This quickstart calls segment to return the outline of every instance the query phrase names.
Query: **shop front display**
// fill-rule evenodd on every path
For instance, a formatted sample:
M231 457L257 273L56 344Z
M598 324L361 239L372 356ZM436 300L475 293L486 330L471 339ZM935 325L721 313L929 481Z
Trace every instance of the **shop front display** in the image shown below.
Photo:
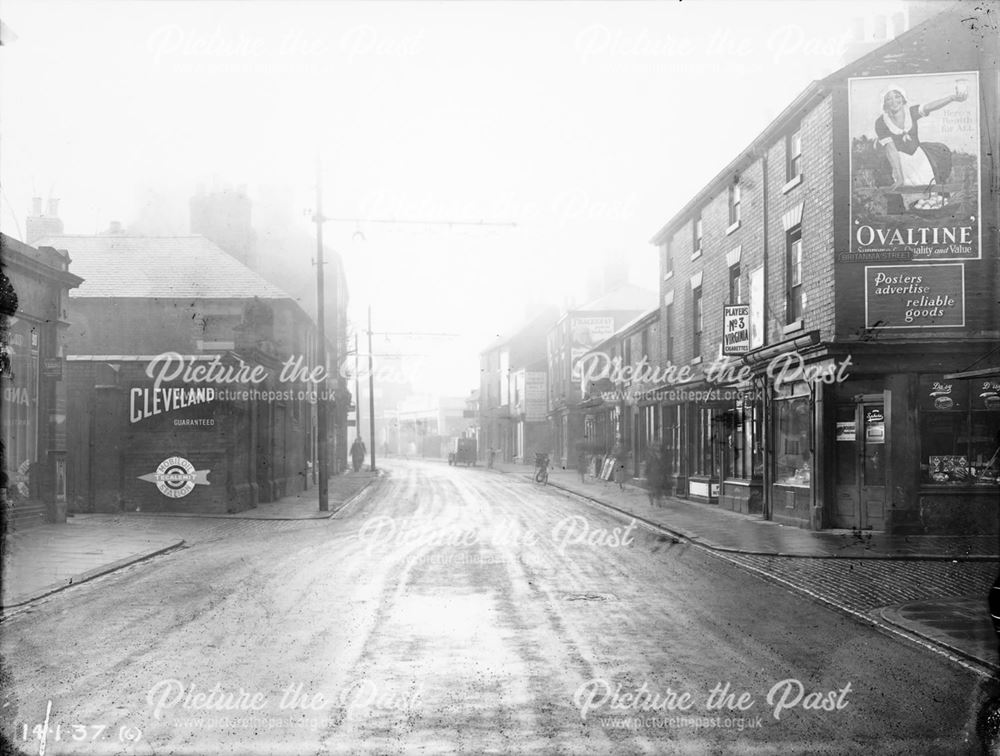
M919 388L920 437L922 442L920 470L922 484L930 486L998 486L1000 482L1000 379L962 380L945 380L941 376L925 375L920 377Z
M763 422L763 405L754 391L749 390L740 394L733 404L723 415L724 432L723 481L720 503L727 509L748 514L763 514L763 469L764 465Z
M776 521L803 527L811 527L812 489L814 461L813 428L813 397L808 385L802 382L789 385L783 385L776 391L772 401L773 443L773 474L770 493L771 517Z

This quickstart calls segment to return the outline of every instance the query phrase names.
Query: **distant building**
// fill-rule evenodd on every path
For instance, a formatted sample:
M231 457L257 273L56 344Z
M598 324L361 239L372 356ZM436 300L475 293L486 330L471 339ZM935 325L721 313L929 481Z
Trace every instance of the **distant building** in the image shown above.
M617 382L607 376L583 383L583 396L579 406L583 414L584 436L588 443L584 453L593 456L610 455L617 445L622 455L616 463L624 466L630 476L645 477L644 459L649 446L661 440L662 432L656 394L648 391L642 380L629 376ZM584 355L584 361L593 360L595 372L611 371L616 365L629 366L644 364L653 367L660 362L660 310L656 307L632 320Z
M399 403L394 417L397 421L395 445L403 454L442 459L447 458L453 439L464 435L469 421L464 417L465 399L457 397L442 397L416 396Z
M5 528L16 528L39 521L46 512L50 519L64 519L67 496L67 400L65 366L65 342L68 325L67 296L69 291L81 285L83 279L69 271L70 259L67 254L45 246L35 248L0 233L0 386L2 390L2 455L0 488Z
M547 415L549 420L557 465L575 466L577 443L585 441L584 410L580 405L583 398L580 375L577 369L578 360L629 322L656 307L658 297L655 293L632 284L621 284L583 305L564 312L546 334L546 356L548 383Z
M68 437L68 496L76 510L117 511L121 509L214 512L234 512L308 488L314 481L317 460L314 411L309 392L329 393L326 386L277 380L286 359L301 356L304 366L316 365L316 331L313 322L296 302L202 237L142 237L103 235L47 237L42 243L70 252L87 281L70 297L67 307L72 325L67 329ZM170 372L158 387L154 380L164 364L155 360L164 353L177 353L190 373ZM218 376L253 370L261 380L228 382ZM215 377L200 381L198 373L214 365Z
M480 383L478 407L479 415L478 429L479 437L478 453L481 459L487 459L490 450L495 450L503 461L533 461L535 452L548 452L551 448L551 438L547 421L545 396L548 384L545 355L545 335L556 321L557 313L554 309L544 309L509 335L502 335L480 354Z

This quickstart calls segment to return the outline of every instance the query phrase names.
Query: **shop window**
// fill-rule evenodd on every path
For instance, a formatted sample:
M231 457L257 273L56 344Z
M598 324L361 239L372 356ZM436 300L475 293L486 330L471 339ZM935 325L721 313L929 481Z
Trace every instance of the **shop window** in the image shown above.
M670 405L662 407L663 419L663 435L664 451L667 462L667 472L672 475L680 475L681 469L682 432L681 409L680 405Z
M809 487L812 473L812 452L810 448L811 433L810 402L809 396L775 400L776 439L775 460L775 483Z
M786 322L790 324L802 318L804 308L802 278L802 257L803 251L801 226L797 225L788 231L786 237Z
M737 400L734 408L725 413L725 424L727 455L726 475L731 478L747 480L756 478L760 479L763 475L763 456L761 442L762 432L760 403L749 400Z
M719 426L723 420L722 410L711 408L698 408L697 413L697 421L693 430L692 459L692 475L696 476L715 477L716 465L716 457L715 448L720 430Z
M921 480L924 484L997 486L1000 478L1000 380L958 381L947 382L922 376L920 402Z
M660 440L659 414L655 405L651 405L644 408L645 418L646 441L647 446L656 443Z

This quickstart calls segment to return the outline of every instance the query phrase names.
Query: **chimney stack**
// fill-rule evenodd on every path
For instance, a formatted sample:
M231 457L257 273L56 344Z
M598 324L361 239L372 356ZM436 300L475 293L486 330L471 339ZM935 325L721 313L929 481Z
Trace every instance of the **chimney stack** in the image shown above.
M25 242L32 246L37 241L46 237L64 235L63 222L58 218L58 199L50 198L48 202L48 214L43 214L42 197L32 197L32 212L26 220L25 235Z

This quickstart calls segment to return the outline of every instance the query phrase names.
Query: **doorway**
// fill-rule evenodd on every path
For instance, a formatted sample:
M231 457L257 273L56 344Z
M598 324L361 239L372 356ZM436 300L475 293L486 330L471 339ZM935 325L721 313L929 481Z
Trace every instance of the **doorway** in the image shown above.
M831 527L867 530L885 530L886 470L888 459L889 422L884 394L858 395L852 403L841 403L836 406L836 419L834 427L835 487L831 520Z

